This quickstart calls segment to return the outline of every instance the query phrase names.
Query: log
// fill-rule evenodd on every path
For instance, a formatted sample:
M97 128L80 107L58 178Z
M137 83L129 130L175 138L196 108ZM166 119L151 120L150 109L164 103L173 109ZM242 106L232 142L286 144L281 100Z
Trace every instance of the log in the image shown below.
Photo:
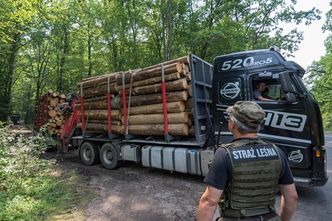
M144 114L154 114L163 113L163 104L161 103L159 104L143 105L139 106L131 107L129 111L130 116L131 115ZM170 113L176 113L183 112L185 109L185 105L183 101L179 101L175 102L168 102L167 105L167 112Z
M105 100L98 101L94 102L84 102L84 108L85 110L94 109L107 109L108 107L107 99L105 96ZM119 103L119 99L111 99L111 109L114 110L118 110L122 107L122 103L123 102ZM82 104L78 103L76 104L76 108L80 109Z
M130 106L137 106L141 105L152 104L161 103L162 101L162 95L160 94L151 94L148 96L144 95L132 96L131 99ZM167 100L168 102L181 101L185 101L188 99L188 95L186 91L180 91L176 92L168 92L167 95Z
M104 87L99 87L87 88L83 89L83 95L83 96L89 98L87 97L101 96L106 95L108 92L108 88L106 84ZM115 83L112 83L110 86L110 93L115 94L113 93L118 93L117 86ZM82 97L82 94L80 94L81 95ZM81 91L79 92L81 93Z
M102 131L107 132L108 130L108 125L106 124L87 123L85 126L85 130L90 131ZM112 125L112 133L119 134L123 134L124 132L124 127L122 126L116 125ZM79 123L77 124L77 128L82 129L82 125L83 124Z
M105 101L107 100L107 96L97 96L99 97L91 98L85 98L84 96L84 102L86 103L90 102L101 101L101 100ZM75 103L78 104L80 103L80 97L79 97L77 102ZM115 97L117 97L116 95ZM113 97L112 99L114 99Z
M133 88L131 92L132 95L140 95L145 94L143 95L149 94L160 93L162 89L161 86L161 84L152 84L154 85L150 85ZM169 81L171 82L166 82L166 90L169 91L178 91L182 90L187 89L188 85L186 79L179 79L181 80ZM128 89L126 93L129 94L129 90Z
M129 134L138 135L153 135L160 136L164 135L164 125L162 124L147 124L143 125L130 125L128 126ZM169 134L171 135L188 136L189 134L189 128L187 124L170 124L168 125L169 129Z
M192 84L191 84L189 85L188 86L187 90L189 97L193 97Z
M49 105L52 107L56 107L59 101L59 99L57 98L51 98L49 101Z
M137 87L149 85L159 83L161 83L163 77L159 76L158 77L150 78L143 80L135 82L133 82L132 87L132 88ZM165 81L169 81L181 79L181 74L179 72L175 72L175 73L166 74L165 77ZM128 86L130 86L129 84Z
M129 125L135 125L154 124L163 124L164 122L164 115L162 114L146 114L142 115L135 115L129 116ZM188 123L189 118L189 114L185 112L180 112L182 113L172 113L168 114L168 123L171 124L177 124Z
M63 123L63 121L61 120L57 120L56 122L56 126L61 126Z
M61 94L59 95L60 99L65 99L66 97L66 95L65 94Z
M192 110L193 106L193 98L189 98L185 103L185 109L188 110Z
M161 63L147 67L143 68L140 72L151 72L151 70L158 70L154 77L158 76L160 76L161 71L160 70L161 64L163 64L165 69L166 66L173 65L177 63L183 63L188 64L189 62L189 58L188 56L184 56L173 60L171 60ZM131 74L127 74L129 75L125 75L125 84L130 83L131 79ZM132 79L135 81L144 80L142 79L152 78L148 76L145 77L141 79L136 78ZM119 85L122 84L122 75L121 78L116 80ZM134 70L136 71L132 71L132 73L133 73L138 70ZM167 73L166 71L165 73ZM139 73L138 75L140 75ZM159 75L158 74L159 72Z
M88 123L91 124L89 123L102 124L107 124L107 120L90 120L89 118ZM111 123L113 125L118 125L118 126L122 125L122 122L118 120L112 120Z
M108 118L108 111L106 110L86 110L88 111L84 111L84 115L86 120L107 120ZM112 110L111 115L112 120L121 120L122 115L120 111L118 110ZM81 117L81 113L79 110L79 117Z
M128 84L131 82L131 77L133 82L139 81L147 79L161 76L161 66L156 66L158 67L150 68L149 67L141 70L135 73L134 72L126 74L125 77L125 83ZM182 67L181 63L170 63L172 64L165 65L164 68L164 73L167 74L177 72L181 73L182 71ZM118 85L122 85L122 75L118 75L116 81Z
M99 76L84 79L76 85L80 90L80 86L82 83L83 87L83 88L92 87L94 87L98 85L99 84L103 84L101 83L107 84L108 78L109 76L110 78L110 83L115 83L117 76L122 74L122 72L116 72L112 73Z
M54 110L50 110L49 109L48 114L51 118L55 118L53 117L57 116L57 112Z

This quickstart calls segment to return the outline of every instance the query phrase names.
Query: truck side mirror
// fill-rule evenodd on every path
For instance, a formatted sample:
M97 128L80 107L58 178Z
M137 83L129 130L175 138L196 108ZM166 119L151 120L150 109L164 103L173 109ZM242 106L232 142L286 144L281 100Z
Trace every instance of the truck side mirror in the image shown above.
M288 103L294 103L296 101L296 97L295 95L296 91L294 91L294 89L291 84L291 80L289 74L289 72L287 73L284 72L279 74L280 84L281 82L281 87L286 96L286 99Z
M290 82L291 82L291 80L288 74L284 72L279 74L280 84L281 82L281 87L284 93L293 92L294 92Z
M286 94L286 99L288 103L294 103L296 101L296 97L294 93L289 92L287 93Z

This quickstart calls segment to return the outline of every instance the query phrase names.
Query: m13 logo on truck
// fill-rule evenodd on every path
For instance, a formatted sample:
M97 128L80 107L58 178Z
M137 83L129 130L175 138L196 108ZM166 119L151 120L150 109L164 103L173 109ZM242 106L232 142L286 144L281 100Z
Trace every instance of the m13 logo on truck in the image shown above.
M302 132L304 128L306 122L307 116L305 115L296 114L294 113L280 112L265 110L266 114L266 116L264 120L264 125L267 126L288 130L299 132Z
M221 71L226 71L235 69L239 69L245 67L253 67L265 65L270 64L273 62L273 57L261 58L259 60L255 60L255 58L253 57L247 57L243 59L242 58L238 58L233 60L227 60L222 63L221 67Z

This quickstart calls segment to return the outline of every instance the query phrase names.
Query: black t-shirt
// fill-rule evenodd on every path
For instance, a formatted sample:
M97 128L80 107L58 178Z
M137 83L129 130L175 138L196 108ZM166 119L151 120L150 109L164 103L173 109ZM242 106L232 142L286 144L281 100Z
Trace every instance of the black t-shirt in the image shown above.
M224 190L229 180L230 182L232 169L230 159L227 153L227 151L223 148L218 148L216 152L212 163L206 176L204 180L205 183L215 188L222 190ZM278 183L282 185L285 185L294 183L293 176L289 166L285 155L283 151L279 151L281 159L281 170Z

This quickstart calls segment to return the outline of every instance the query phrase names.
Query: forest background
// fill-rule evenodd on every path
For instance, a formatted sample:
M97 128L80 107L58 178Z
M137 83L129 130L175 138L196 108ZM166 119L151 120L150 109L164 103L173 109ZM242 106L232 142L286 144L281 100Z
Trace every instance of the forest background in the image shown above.
M296 0L190 0L154 0L150 1L134 0L0 0L0 121L6 121L11 114L18 112L27 124L33 122L34 105L37 99L49 89L66 93L76 91L76 82L86 77L147 66L185 55L191 52L212 63L215 56L238 51L276 47L285 55L289 56L298 49L298 45L303 39L303 33L295 28L297 24L304 23L308 25L315 20L320 19L321 13L316 7L306 11L295 10ZM326 54L318 61L312 64L305 81L320 104L323 115L325 129L332 129L332 38L328 37L325 42ZM332 12L330 9L326 16L326 22L322 30L330 33L332 29ZM288 32L283 31L283 24L294 23L294 28Z

